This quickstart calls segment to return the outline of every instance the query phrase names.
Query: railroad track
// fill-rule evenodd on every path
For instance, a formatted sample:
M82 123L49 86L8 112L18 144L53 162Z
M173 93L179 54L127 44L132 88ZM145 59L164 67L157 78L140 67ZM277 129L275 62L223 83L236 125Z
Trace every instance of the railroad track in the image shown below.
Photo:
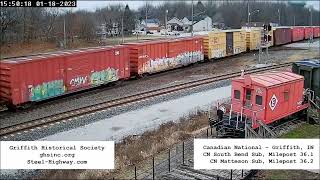
M14 136L15 133L27 132L28 130L32 131L36 129L36 128L40 129L41 126L46 127L50 125L58 124L62 122L66 122L71 120L74 118L81 117L85 115L92 114L96 112L103 111L114 107L118 107L129 104L146 100L150 98L157 97L180 91L194 88L213 83L219 81L223 80L227 80L241 75L241 72L235 72L231 73L215 76L187 82L171 86L140 93L108 101L91 105L84 107L63 112L37 119L26 122L0 128L0 137ZM246 70L245 73L248 74L256 73L264 71L276 69L286 67L291 65L291 63L285 63L281 64Z

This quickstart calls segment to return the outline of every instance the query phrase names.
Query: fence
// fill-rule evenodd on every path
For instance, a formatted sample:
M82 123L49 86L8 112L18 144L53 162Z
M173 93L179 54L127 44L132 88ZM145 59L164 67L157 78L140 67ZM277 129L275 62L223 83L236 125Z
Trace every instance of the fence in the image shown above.
M137 165L131 167L129 175L124 178L131 179L244 179L252 174L252 171L248 170L208 170L197 170L193 169L193 146L194 138L212 138L215 134L215 130L209 127L204 129L197 135L180 143L175 145L167 150L157 154L145 161L141 164Z

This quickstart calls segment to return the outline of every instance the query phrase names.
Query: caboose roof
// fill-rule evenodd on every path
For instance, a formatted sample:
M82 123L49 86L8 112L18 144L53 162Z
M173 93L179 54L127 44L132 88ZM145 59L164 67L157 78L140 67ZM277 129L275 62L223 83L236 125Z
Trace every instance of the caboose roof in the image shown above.
M258 74L250 75L246 75L243 77L241 77L233 79L233 81L236 81L241 82L247 85L257 85L263 87L270 87L279 85L294 81L303 80L303 76L298 75L291 72L279 71L271 71L273 72L269 72Z

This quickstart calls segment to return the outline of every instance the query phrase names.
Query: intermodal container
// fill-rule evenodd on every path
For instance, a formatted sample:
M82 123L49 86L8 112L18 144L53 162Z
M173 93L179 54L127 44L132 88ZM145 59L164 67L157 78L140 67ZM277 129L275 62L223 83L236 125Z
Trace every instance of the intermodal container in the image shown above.
M261 29L255 28L249 28L251 29L246 29L246 46L247 50L255 50L259 49L259 47L261 44Z
M203 38L204 50L205 56L209 59L219 58L226 57L226 33L222 31L212 31L214 32L209 32L208 35Z
M310 27L305 27L304 35L304 39L310 39L308 38L313 37L313 27L308 26Z
M292 42L300 41L304 39L304 27L292 27Z
M313 26L313 34L315 38L320 37L320 27L319 26L315 26L314 28Z
M131 75L133 76L137 75L150 74L171 69L177 68L183 66L200 61L204 59L203 47L202 42L202 37L194 36L196 37L189 38L167 39L155 41L150 41L130 43L126 43L129 47Z
M40 101L65 94L105 84L116 81L120 79L126 79L130 77L129 58L129 50L127 46L116 46L112 47L105 47L81 49L77 50L56 52L39 55L15 58L7 59L0 61L0 100L4 100L8 104L18 106L28 102Z
M291 28L285 27L278 27L280 28L275 28L273 32L274 36L274 45L281 45L289 43L292 41L292 32Z

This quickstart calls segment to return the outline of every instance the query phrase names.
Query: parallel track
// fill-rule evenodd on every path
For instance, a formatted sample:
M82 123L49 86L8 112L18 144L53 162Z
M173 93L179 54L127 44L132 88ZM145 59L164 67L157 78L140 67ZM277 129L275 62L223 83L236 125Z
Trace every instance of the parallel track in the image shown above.
M218 81L232 79L230 78L238 77L242 72L234 72L231 73L210 77L198 80L191 81L171 86L140 93L108 101L91 105L84 107L63 112L37 119L26 122L4 127L0 129L0 137L10 135L24 131L29 130L33 130L38 127L42 126L46 127L49 123L51 125L55 123L59 124L61 122L89 114L109 109L113 107L118 107L123 105L127 105L133 103L146 100L150 98L157 97L179 91L184 90L190 89L201 86L210 84ZM292 63L285 63L276 65L246 70L245 73L248 74L256 73L264 71L276 69L290 66Z

